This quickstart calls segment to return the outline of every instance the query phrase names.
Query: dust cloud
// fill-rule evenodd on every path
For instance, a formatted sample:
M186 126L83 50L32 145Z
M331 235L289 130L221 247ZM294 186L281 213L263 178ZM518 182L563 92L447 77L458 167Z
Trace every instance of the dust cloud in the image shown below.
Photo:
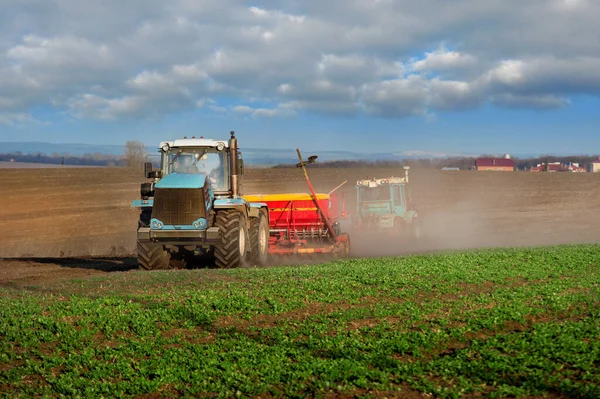
M591 233L600 219L600 206L587 200L600 192L600 180L591 174L510 172L441 171L416 171L411 177L412 194L420 219L420 237L415 239L384 231L351 231L352 255L358 257L376 257L480 248L537 246L563 244L599 242L600 238Z

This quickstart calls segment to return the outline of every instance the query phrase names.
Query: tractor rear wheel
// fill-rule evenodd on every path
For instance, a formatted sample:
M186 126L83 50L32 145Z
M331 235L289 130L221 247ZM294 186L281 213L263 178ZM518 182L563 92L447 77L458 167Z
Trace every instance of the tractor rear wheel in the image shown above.
M267 266L269 259L268 249L269 241L269 226L265 212L261 211L258 218L252 219L249 236L251 249L249 255L249 264L260 266Z
M421 221L418 217L414 217L411 222L410 225L410 230L411 238L414 240L419 240L421 237Z
M147 270L162 270L171 268L171 262L169 254L163 247L162 245L153 243L142 243L138 241L137 245L138 261L140 268Z
M231 210L225 211L220 211L216 214L215 225L220 228L221 236L221 242L215 246L214 254L217 268L235 268L246 265L246 251L247 231L244 218L240 212Z

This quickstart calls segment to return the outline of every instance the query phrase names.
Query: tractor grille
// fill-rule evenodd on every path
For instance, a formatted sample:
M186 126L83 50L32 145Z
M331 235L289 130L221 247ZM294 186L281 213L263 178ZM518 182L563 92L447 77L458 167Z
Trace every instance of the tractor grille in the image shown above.
M189 225L200 218L206 217L203 189L155 189L154 203L152 213L152 217L160 220L166 225Z

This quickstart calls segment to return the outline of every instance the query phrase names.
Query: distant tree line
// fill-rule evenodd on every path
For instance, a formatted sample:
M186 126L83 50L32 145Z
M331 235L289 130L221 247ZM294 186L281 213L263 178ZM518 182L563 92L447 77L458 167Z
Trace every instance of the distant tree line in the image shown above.
M126 164L125 159L121 156L112 155L97 153L87 153L81 156L74 156L67 153L63 154L59 153L53 153L50 155L39 153L29 153L16 152L12 153L0 153L0 162L18 162L31 163L54 164L74 165L85 166L125 166Z
M0 153L0 162L17 162L62 165L91 166L112 166L127 167L139 169L142 168L146 156L144 144L138 141L129 141L124 145L124 155L115 155L99 153L86 153L81 156L76 156L66 153L53 153L49 155L40 152L34 153L10 152L12 153Z
M400 168L403 166L409 166L413 168L425 169L458 168L462 170L473 169L476 159L486 157L497 158L496 156L490 155L484 155L480 157L457 157L433 158L364 161L360 160L342 160L317 162L308 166L312 168ZM593 161L598 160L599 156L563 156L543 155L545 156L526 158L512 158L518 170L528 170L540 164L544 164L556 162L567 163L577 163L584 168ZM276 168L290 168L295 167L295 164L280 164L273 167Z

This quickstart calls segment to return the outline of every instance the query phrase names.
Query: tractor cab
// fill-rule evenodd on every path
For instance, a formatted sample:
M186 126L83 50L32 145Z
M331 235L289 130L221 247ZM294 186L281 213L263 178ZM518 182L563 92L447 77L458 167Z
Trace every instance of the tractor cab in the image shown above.
M357 181L356 189L357 191L357 209L356 213L361 225L379 228L399 228L399 224L403 224L411 223L417 212L411 206L411 201L409 188L408 171L408 167L405 167L405 177L397 177L366 179Z
M239 197L238 176L243 174L243 162L237 150L236 140L223 141L193 137L189 138L185 138L172 141L165 141L160 143L159 150L161 158L159 170L153 170L151 162L145 165L145 173L147 178L154 178L158 188L160 186L159 181L164 179L171 180L176 180L181 184L186 181L192 182L198 180L198 176L203 176L209 183L216 196L231 197Z

